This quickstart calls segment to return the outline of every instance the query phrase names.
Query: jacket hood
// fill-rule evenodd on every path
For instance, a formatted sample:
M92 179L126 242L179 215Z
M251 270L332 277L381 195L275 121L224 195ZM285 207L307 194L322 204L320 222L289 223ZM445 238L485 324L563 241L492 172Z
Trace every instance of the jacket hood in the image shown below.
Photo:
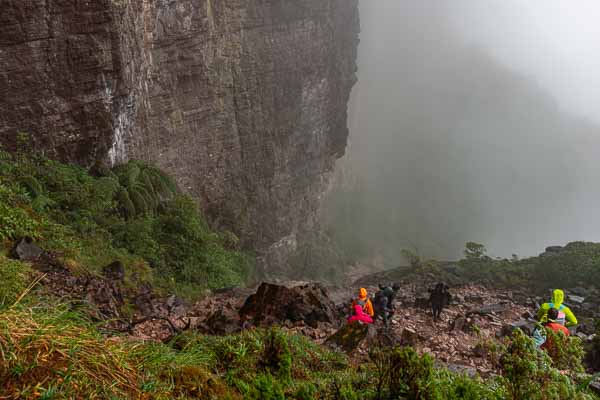
M552 303L553 303L555 308L557 308L563 303L564 299L564 293L562 290L558 289L557 289L553 291L552 299Z
M364 288L360 288L359 294L359 298L364 300L365 299L367 298L367 290Z

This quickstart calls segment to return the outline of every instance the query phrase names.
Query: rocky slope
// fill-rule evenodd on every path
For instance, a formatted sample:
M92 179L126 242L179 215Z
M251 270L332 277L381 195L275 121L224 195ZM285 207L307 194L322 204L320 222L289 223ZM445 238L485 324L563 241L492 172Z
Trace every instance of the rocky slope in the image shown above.
M251 247L259 251L263 266L274 265L285 271L287 255L294 251L303 232L315 225L319 199L335 160L344 153L347 138L346 105L355 77L359 23L357 0L285 0L274 2L227 0L188 0L176 1L108 0L67 2L56 0L2 0L0 20L0 143L13 149L18 145L18 132L27 132L27 144L56 158L92 167L118 163L134 157L152 161L175 176L182 187L194 194L214 226L233 230Z

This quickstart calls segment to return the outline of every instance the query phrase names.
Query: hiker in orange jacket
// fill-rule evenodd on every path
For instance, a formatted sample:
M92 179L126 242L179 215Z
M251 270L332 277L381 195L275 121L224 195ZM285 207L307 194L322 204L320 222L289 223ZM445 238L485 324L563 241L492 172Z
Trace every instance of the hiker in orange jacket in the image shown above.
M570 331L563 325L559 321L559 312L556 308L551 308L547 314L547 321L544 325L547 329L551 330L557 334L561 332L567 337L570 335ZM554 344L549 336L546 341L541 346L542 350L543 349L551 350L555 344Z
M354 306L356 305L360 305L365 313L372 317L374 316L374 311L373 306L370 299L368 297L368 293L366 289L364 288L360 288L359 293L359 295L357 299L353 300L352 305L352 310L354 310Z

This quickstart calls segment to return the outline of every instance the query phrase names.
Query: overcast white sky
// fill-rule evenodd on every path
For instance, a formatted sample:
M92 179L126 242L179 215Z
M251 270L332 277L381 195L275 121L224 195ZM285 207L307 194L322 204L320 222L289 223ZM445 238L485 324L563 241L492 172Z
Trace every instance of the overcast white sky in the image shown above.
M459 0L445 2L453 21L468 40L486 47L488 51L507 64L517 68L526 74L535 76L539 83L552 91L562 105L572 111L600 122L600 0Z

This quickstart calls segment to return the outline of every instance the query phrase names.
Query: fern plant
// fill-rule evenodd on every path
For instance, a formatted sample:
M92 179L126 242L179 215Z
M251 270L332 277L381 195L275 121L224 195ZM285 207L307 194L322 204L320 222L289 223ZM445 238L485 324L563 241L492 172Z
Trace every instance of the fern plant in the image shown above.
M117 197L120 208L126 218L156 215L161 207L167 202L173 199L178 192L177 186L173 180L157 168L150 166L138 161L130 161L130 162L116 168L114 172L120 183L120 188Z

